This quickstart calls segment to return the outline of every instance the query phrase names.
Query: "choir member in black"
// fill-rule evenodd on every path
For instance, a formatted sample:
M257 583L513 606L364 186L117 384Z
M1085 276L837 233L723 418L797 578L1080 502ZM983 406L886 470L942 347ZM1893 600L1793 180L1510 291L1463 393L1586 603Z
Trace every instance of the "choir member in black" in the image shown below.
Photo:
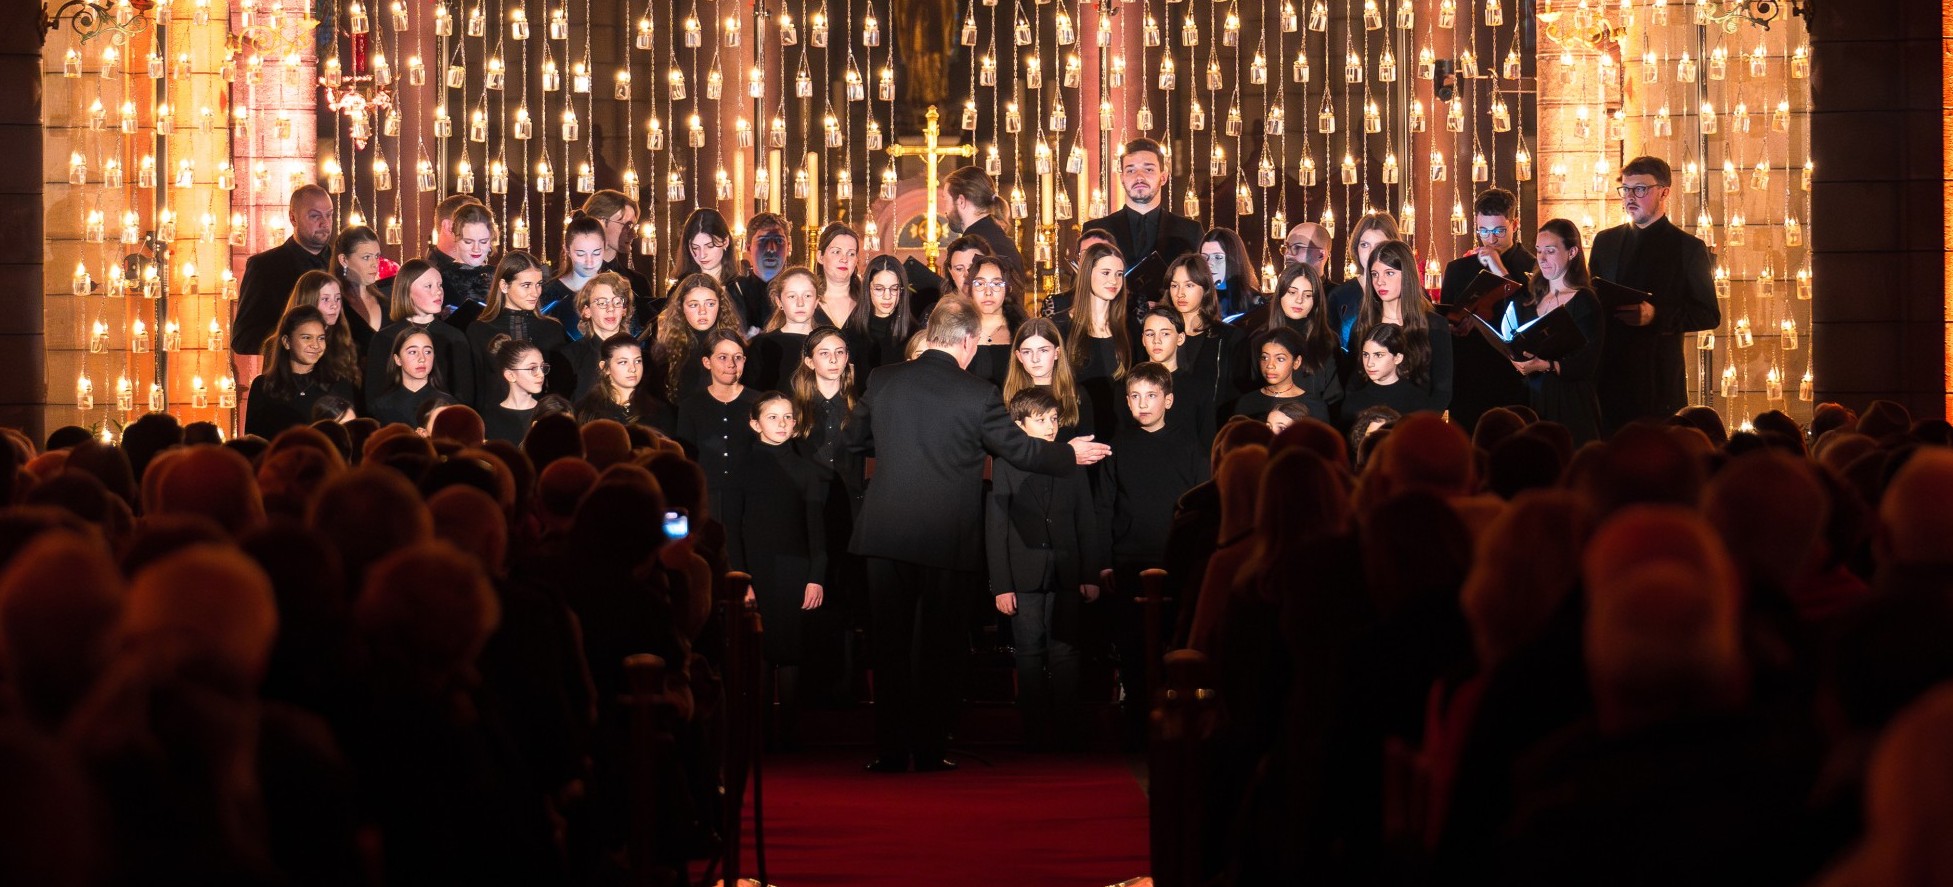
M830 481L820 467L794 450L795 412L790 397L775 390L753 395L747 425L755 440L742 459L736 482L722 494L730 566L753 577L749 596L758 605L764 630L764 655L771 669L780 706L775 736L785 747L793 747L796 720L801 706L799 667L805 657L806 618L823 604L829 564L825 516Z
M587 198L581 209L583 215L599 220L605 232L605 249L602 270L621 275L628 281L632 303L631 317L633 326L638 329L647 329L659 311L654 294L647 279L629 265L630 245L637 233L639 210L635 200L623 192L612 189L599 189Z
M331 264L342 284L342 298L356 354L363 361L369 352L375 333L388 322L389 296L377 285L379 278L380 239L370 227L354 226L342 230L334 242Z
M1128 367L1134 363L1134 325L1130 323L1124 259L1110 240L1090 243L1080 252L1080 272L1073 284L1068 315L1053 318L1065 336L1065 352L1074 376L1090 403L1090 425L1101 439L1110 439L1121 422L1123 394L1118 385Z
M253 380L245 418L245 433L271 439L287 428L312 422L312 406L321 396L334 395L351 400L357 396L357 388L351 381L336 377L332 368L324 359L328 349L326 325L318 309L312 306L299 306L287 310L272 335L264 341L262 355L265 372Z
M496 266L491 259L497 238L497 228L494 216L484 204L468 203L456 209L453 216L457 250L453 263L440 265L446 308L446 321L464 331L468 330L483 313L492 297L492 283Z
M1008 266L1007 259L995 256L980 256L971 266L966 295L976 307L980 323L978 351L967 370L1001 388L1011 362L1010 343L1016 330L1027 317L1016 276Z
M642 344L627 333L617 333L599 342L598 383L574 403L574 415L580 425L601 419L608 419L625 425L640 424L656 428L668 435L675 432L675 415L672 406L660 398L656 386L644 384L645 368Z
M818 327L806 337L803 358L794 373L790 391L796 418L795 447L829 477L826 516L829 568L825 610L804 626L808 669L802 676L808 687L830 690L836 698L845 698L851 678L846 651L853 638L851 627L866 624L866 580L861 559L847 552L847 543L866 488L864 460L848 446L847 431L859 388L847 336L833 327Z
M1111 602L1114 641L1120 656L1119 680L1125 693L1125 740L1130 744L1136 739L1150 693L1144 682L1144 635L1134 598L1139 592L1139 574L1144 570L1163 566L1167 539L1178 499L1189 489L1210 479L1208 448L1196 440L1191 428L1171 420L1175 381L1168 368L1149 361L1134 367L1125 377L1126 404L1133 421L1119 437L1117 449L1101 474L1112 501L1109 540L1117 594Z
M1160 305L1150 310L1142 322L1140 340L1147 360L1163 366L1172 376L1177 393L1169 410L1169 417L1176 427L1192 428L1194 439L1204 444L1211 441L1215 433L1219 409L1208 397L1206 388L1194 382L1192 370L1179 362L1187 341L1181 315L1168 305ZM1130 410L1124 407L1123 383L1121 387L1121 425L1130 425Z
M750 413L759 393L740 383L747 358L745 342L735 330L717 328L707 336L701 361L710 379L707 386L681 400L677 405L678 415L675 436L699 465L707 482L709 513L722 514L724 496L733 483L735 473L752 444L753 435L749 427Z
M1505 333L1555 310L1568 311L1586 337L1586 344L1579 351L1552 361L1528 355L1525 361L1509 363L1525 379L1529 404L1542 420L1555 421L1569 428L1576 446L1601 438L1601 414L1595 386L1607 332L1604 309L1591 288L1578 226L1564 219L1552 219L1542 225L1536 238L1538 269L1525 293L1512 299L1507 317Z
M1371 253L1383 243L1400 239L1394 216L1387 212L1366 213L1354 224L1349 237L1351 260L1348 267L1355 270L1355 276L1332 288L1328 296L1329 317L1337 332L1339 347L1353 356L1355 352L1351 339L1360 334L1357 317L1362 303Z
M1020 392L1032 388L1046 389L1058 405L1059 437L1066 440L1081 435L1099 436L1092 395L1075 381L1072 364L1067 356L1065 343L1055 324L1046 318L1036 317L1025 321L1017 330L1011 344L1012 358L1003 387L1003 398L1007 404Z
M1342 410L1346 426L1368 408L1380 406L1387 407L1402 415L1429 410L1429 398L1422 383L1429 373L1423 362L1426 355L1412 346L1402 327L1394 323L1382 323L1371 326L1358 344L1360 365L1365 378L1347 392Z
M1434 309L1422 286L1419 267L1412 249L1402 241L1389 241L1372 251L1366 271L1364 299L1358 313L1358 329L1365 331L1379 323L1397 324L1402 328L1407 351L1416 355L1415 360L1423 371L1417 384L1426 392L1426 401L1419 409L1441 413L1449 407L1453 383L1452 339L1448 323Z
M573 297L578 339L564 347L561 372L571 372L574 383L566 384L560 380L555 387L568 392L573 399L580 399L598 384L601 345L606 340L620 334L629 335L628 320L631 296L628 281L613 272L602 271L588 281ZM661 370L654 362L648 364L650 382L660 394L664 389Z
M1203 232L1198 222L1175 214L1164 207L1169 167L1160 143L1141 137L1126 143L1121 156L1121 184L1125 194L1125 206L1107 216L1086 222L1081 229L1103 229L1112 233L1121 254L1137 276L1128 281L1136 304L1148 305L1161 298L1161 289L1167 280L1136 270L1148 264L1149 257L1156 256L1160 267L1185 253L1196 253Z
M498 334L530 342L542 350L546 358L559 353L568 340L560 323L537 312L546 266L526 252L517 250L506 254L496 268L488 300L476 321L467 331L477 368L476 381L477 396L484 401L501 397L505 384L501 376L490 371L493 362L488 359L488 344Z
M745 228L747 240L743 271L731 281L726 290L727 296L739 312L743 332L749 336L757 334L772 312L769 288L771 281L789 264L791 249L791 225L783 216L764 211L749 219Z
M863 382L867 373L884 364L901 360L904 343L918 330L918 322L911 310L911 296L906 272L899 259L889 255L879 255L870 260L864 273L867 283L867 298L860 302L848 328L856 343L865 343L865 352L853 354Z
M926 291L915 281L910 281L919 287L912 307L919 325L925 325L934 306L941 297L952 294L967 296L967 285L970 269L978 258L994 255L988 243L980 236L965 234L945 245L939 259L943 285Z
M1074 295L1082 279L1090 273L1090 267L1085 258L1085 252L1095 245L1109 245L1117 252L1117 246L1111 234L1104 229L1088 229L1081 230L1076 242L1074 254L1071 258L1068 277L1057 291L1052 293L1041 304L1040 313L1060 323L1062 329L1066 329L1066 318L1070 318L1075 300ZM1143 311L1136 311L1134 318L1135 324ZM1123 255L1120 262L1123 268Z
M383 424L401 423L413 426L420 403L437 397L446 398L438 372L432 335L425 326L409 329L394 338L394 346L386 373L386 388L378 398L369 398L366 413Z
M833 222L823 228L817 240L816 269L819 279L818 313L814 320L817 325L828 325L842 330L854 315L861 295L861 279L855 272L860 266L858 256L859 238L853 229L842 223Z
M301 306L311 306L318 309L326 325L327 352L321 362L331 370L332 378L348 381L359 391L362 367L341 297L343 286L339 278L325 271L308 271L299 278L290 295L286 310Z
M723 294L736 274L735 262L731 260L731 234L723 215L716 209L702 207L692 211L686 219L681 232L680 242L685 248L674 274L681 282L691 274L704 274L711 278ZM681 293L675 284L665 295L667 302ZM728 306L736 315L738 309Z
M385 394L386 365L399 336L410 328L425 330L433 341L437 374L457 402L475 404L475 366L473 353L464 332L441 321L444 304L442 275L432 264L420 258L404 263L394 278L390 296L390 322L377 333L365 360L363 375L364 391L369 401Z
M836 328L824 326L814 329L805 339L802 360L793 373L790 389L799 423L797 433L808 456L835 475L844 485L852 508L858 508L858 499L865 489L864 464L847 447L844 431L855 403L856 370L844 335Z
M1271 432L1278 435L1296 422L1306 418L1314 418L1324 422L1323 417L1311 414L1303 404L1297 402L1278 405L1267 414L1264 419Z
M1007 227L1009 219L1009 207L989 175L977 166L963 166L950 173L944 180L939 198L947 210L950 230L962 235L979 237L987 244L991 253L1007 261L1014 274L1025 274L1027 270L1019 249Z
M1265 301L1258 275L1249 258L1245 244L1237 232L1229 228L1215 226L1205 234L1199 247L1200 255L1207 266L1216 291L1220 317L1232 324Z
M577 296L584 287L602 271L603 257L606 249L603 224L595 219L580 214L565 227L563 253L559 266L561 274L543 285L539 312L558 321L570 341L581 340Z
M1244 393L1235 401L1233 415L1246 416L1262 420L1276 407L1290 403L1301 404L1319 418L1326 415L1327 409L1319 393L1310 391L1303 386L1299 374L1305 344L1298 333L1284 327L1260 332L1254 337L1252 348L1256 354L1259 373L1265 384L1261 388Z
M1523 282L1534 269L1534 260L1522 243L1516 200L1512 192L1492 187L1478 195L1473 208L1477 241L1473 249L1445 265L1439 297L1444 305L1464 305L1464 293L1479 273L1486 272ZM1450 407L1451 421L1471 435L1479 416L1494 407L1524 403L1527 396L1524 381L1509 371L1509 358L1474 330L1475 325L1467 318L1452 325L1454 352L1454 392Z
M652 361L662 368L667 401L674 403L705 388L710 378L702 359L708 354L707 339L711 333L721 330L738 332L741 324L738 312L727 305L724 291L710 275L692 274L679 281L677 298L667 301L656 322Z
M1716 328L1722 321L1712 279L1713 260L1706 243L1667 220L1667 208L1672 170L1661 158L1642 156L1632 160L1622 168L1619 191L1629 223L1601 231L1593 237L1591 269L1594 276L1650 293L1652 300L1617 309L1609 315L1597 386L1605 435L1637 419L1670 416L1687 405L1684 333Z
M1313 265L1302 263L1288 266L1278 280L1275 298L1269 307L1267 329L1285 328L1296 333L1302 343L1295 368L1296 384L1302 387L1311 415L1325 422L1330 421L1332 407L1341 401L1343 390L1337 356L1338 348L1335 329L1329 319L1322 278Z
M1181 396L1195 398L1216 406L1228 404L1247 386L1246 338L1241 329L1220 320L1219 305L1205 261L1198 254L1188 253L1173 260L1167 267L1167 300L1161 307L1169 306L1180 315L1186 339L1179 353L1179 365L1189 373L1184 384L1177 387Z
M775 306L772 316L766 321L765 332L751 341L745 376L742 381L759 390L790 390L793 376L801 362L807 335L818 325L819 309L818 282L815 273L801 266L793 266L778 274L769 286Z
M252 379L262 370L261 348L280 320L293 286L305 271L325 269L329 264L326 253L333 237L334 210L332 196L317 184L307 184L292 191L289 203L290 236L278 246L249 257L239 284L239 293L230 345L237 384L248 402Z
M993 463L992 488L986 499L986 537L991 591L998 611L1009 616L1017 674L1017 694L1026 743L1034 748L1079 748L1083 743L1079 701L1081 605L1097 599L1103 555L1090 485L1081 471L1060 478L1026 471L1000 459ZM1012 419L1027 436L1046 441L1060 440L1063 408L1051 389L1034 386L1017 392L1007 401Z
M500 402L483 406L478 410L483 421L485 439L521 443L538 411L538 398L542 396L551 367L541 349L533 343L498 334L488 344L488 364L501 374L506 394Z

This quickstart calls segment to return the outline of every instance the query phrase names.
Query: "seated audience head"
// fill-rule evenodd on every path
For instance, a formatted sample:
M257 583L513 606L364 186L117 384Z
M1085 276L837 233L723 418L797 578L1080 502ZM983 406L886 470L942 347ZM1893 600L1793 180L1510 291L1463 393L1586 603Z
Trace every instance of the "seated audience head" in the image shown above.
M1525 421L1516 413L1504 407L1494 407L1480 416L1472 431L1472 443L1478 449L1486 453L1492 452L1500 444L1526 427Z
M1857 423L1857 430L1883 443L1889 438L1904 434L1911 426L1912 418L1908 409L1898 402L1889 400L1874 400L1866 408Z
M1920 699L1892 723L1872 752L1864 787L1864 834L1857 848L1820 883L1827 885L1862 885L1941 884L1953 881L1953 844L1944 838L1953 825L1953 760L1945 752L1953 743L1953 683L1946 683Z
M238 694L253 694L264 676L278 624L277 609L268 578L256 564L232 546L201 545L185 549L151 563L132 578L121 629L127 646L170 656L182 656L204 664L208 673L225 681L225 688Z
M435 493L428 499L428 508L434 524L435 536L474 558L485 567L491 577L500 577L506 570L509 538L508 525L497 502L486 492L472 486L450 486Z
M1486 527L1477 540L1475 560L1461 591L1461 604L1470 626L1481 665L1490 668L1539 638L1579 585L1581 555L1591 529L1585 505L1574 493L1540 489L1520 495Z
M1266 423L1254 421L1251 417L1235 417L1218 430L1210 450L1210 471L1217 472L1225 457L1234 450L1249 445L1257 445L1270 448L1275 435Z
M0 574L0 666L25 714L43 730L55 730L110 662L124 600L123 581L101 540L62 529L37 534Z
M1788 592L1826 561L1824 538L1830 511L1829 497L1806 459L1767 450L1732 460L1709 482L1703 501L1703 516L1720 535L1747 588Z
M1924 448L1915 453L1892 477L1879 503L1878 551L1882 565L1953 565L1953 508L1947 503L1953 503L1953 452L1935 448Z
M432 520L416 488L397 472L376 466L361 466L327 482L314 499L308 520L309 525L334 545L340 555L348 583L356 588L370 566L398 549L432 538Z
M628 461L631 456L631 446L629 436L622 424L611 420L600 419L583 425L580 430L583 449L589 462L600 471L614 464Z
M463 446L481 446L485 436L485 427L482 417L473 409L462 403L440 410L433 417L430 436L434 439L444 439L453 441Z
M238 453L222 447L197 446L174 452L168 461L157 466L164 471L158 481L156 502L150 513L193 513L209 517L234 536L263 522L265 512L251 463Z
M1313 417L1297 420L1273 438L1270 444L1271 453L1279 453L1290 448L1300 448L1310 450L1326 460L1339 472L1347 476L1351 467L1350 452L1341 434L1323 420Z
M376 674L384 676L390 692L409 697L441 698L463 693L477 681L474 664L501 616L500 605L486 574L476 560L444 542L423 539L406 545L374 563L353 607L355 628Z
M1618 431L1581 478L1582 488L1602 515L1638 502L1693 506L1697 504L1704 477L1702 462L1665 428L1650 423L1635 423Z
M1387 488L1381 491L1387 496L1415 490L1427 491L1442 497L1466 496L1476 492L1475 460L1470 442L1459 428L1430 413L1416 413L1397 421L1381 452L1378 477Z

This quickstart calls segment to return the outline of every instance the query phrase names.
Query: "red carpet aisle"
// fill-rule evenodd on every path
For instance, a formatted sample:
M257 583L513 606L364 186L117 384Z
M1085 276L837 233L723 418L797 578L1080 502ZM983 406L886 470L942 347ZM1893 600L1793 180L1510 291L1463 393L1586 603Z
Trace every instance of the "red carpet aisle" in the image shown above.
M964 758L957 773L882 775L862 772L862 751L823 750L768 758L765 782L769 882L780 887L807 887L811 885L977 887L1104 887L1147 872L1147 807L1142 788L1123 759L1106 755L1058 757L987 751L993 768ZM750 849L743 876L755 875Z

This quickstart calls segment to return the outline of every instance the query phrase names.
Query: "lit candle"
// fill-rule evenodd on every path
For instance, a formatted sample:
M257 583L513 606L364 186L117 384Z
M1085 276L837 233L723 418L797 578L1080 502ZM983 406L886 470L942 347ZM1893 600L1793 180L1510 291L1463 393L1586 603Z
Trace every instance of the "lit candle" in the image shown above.
M194 263L186 261L181 269L184 280L185 292L193 295L198 293L198 287L197 270Z
M225 409L232 409L236 407L236 396L235 383L229 375L223 375L218 378L219 407Z
M161 350L165 352L174 352L180 349L180 328L175 320L167 320L163 329Z
M133 323L130 335L130 350L134 353L141 354L150 352L150 336L146 325L142 319L138 318Z
M92 324L89 342L89 349L91 353L103 353L106 349L108 342L108 334L106 325L102 320L97 320Z
M133 408L133 394L131 382L125 375L118 376L116 387L116 410L127 412Z
M92 387L92 382L84 371L78 378L76 386L76 402L77 408L84 411L92 409L94 405Z
M199 409L208 407L208 398L204 379L199 375L192 378L192 406Z
M78 263L72 281L72 291L74 295L87 295L92 291L93 287L92 279L84 263Z
M167 406L165 393L159 383L151 383L148 394L148 409L153 412L164 412Z
M216 319L212 318L209 322L206 343L206 348L211 351L224 351L225 345L221 327Z

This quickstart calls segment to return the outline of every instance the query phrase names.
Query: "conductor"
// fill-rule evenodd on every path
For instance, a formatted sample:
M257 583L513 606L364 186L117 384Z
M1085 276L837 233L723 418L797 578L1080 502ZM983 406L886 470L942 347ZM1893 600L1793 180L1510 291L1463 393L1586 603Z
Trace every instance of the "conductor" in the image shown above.
M865 558L870 592L871 657L875 673L875 725L877 757L866 769L879 772L934 771L954 769L943 757L955 701L954 676L967 647L963 618L972 577L984 564L982 484L985 452L1028 471L1059 476L1107 457L1111 449L1087 436L1062 444L1037 440L1023 433L1011 420L995 386L964 371L978 349L980 321L974 305L962 297L944 297L928 318L925 349L914 360L876 368L849 424L850 448L878 458L851 541L851 551Z

